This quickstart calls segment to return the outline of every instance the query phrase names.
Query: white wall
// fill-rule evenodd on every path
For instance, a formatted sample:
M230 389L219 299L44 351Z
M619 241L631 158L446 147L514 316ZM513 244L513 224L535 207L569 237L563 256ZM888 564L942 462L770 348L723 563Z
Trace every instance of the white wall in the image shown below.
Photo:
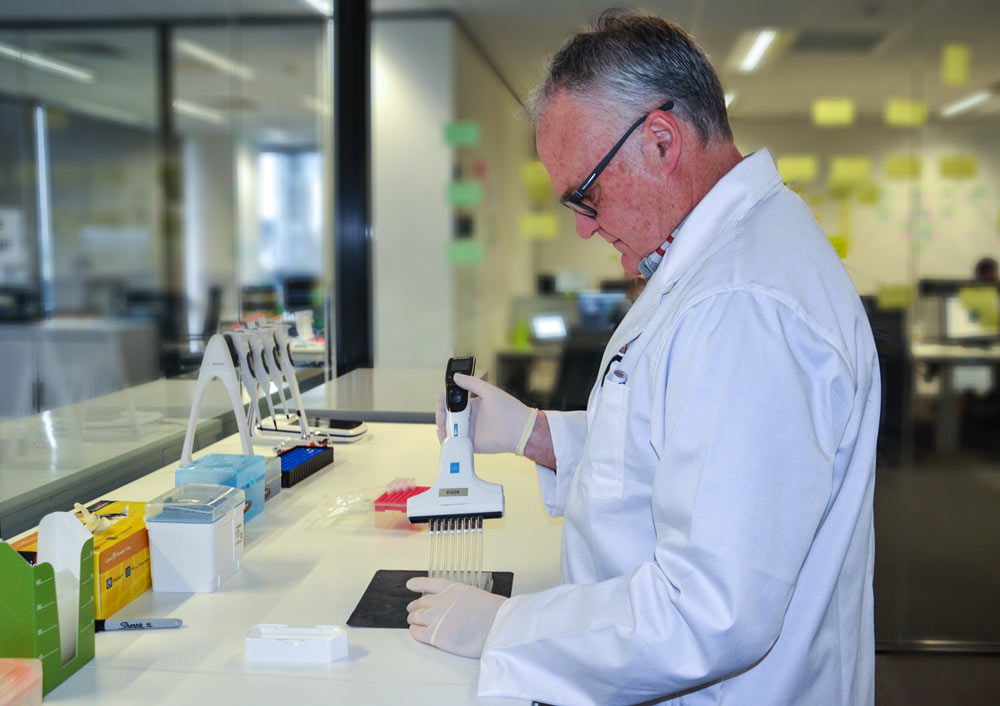
M451 273L445 259L445 250L451 236L451 212L445 197L451 171L451 155L443 140L443 128L452 118L454 95L452 68L454 52L453 28L448 20L385 20L372 23L372 232L375 366L394 368L441 368L452 353L453 327Z
M474 175L476 163L485 165L483 204L475 211L475 237L483 246L483 260L478 266L454 267L456 331L455 339L456 353L469 352L478 356L480 370L494 368L496 352L507 346L510 326L509 307L515 297L531 293L534 288L534 243L523 239L518 230L520 217L527 207L525 190L520 181L520 168L525 161L533 159L532 136L519 104L461 32L456 32L456 120L478 122L481 132L481 144L457 149L455 157L466 175Z

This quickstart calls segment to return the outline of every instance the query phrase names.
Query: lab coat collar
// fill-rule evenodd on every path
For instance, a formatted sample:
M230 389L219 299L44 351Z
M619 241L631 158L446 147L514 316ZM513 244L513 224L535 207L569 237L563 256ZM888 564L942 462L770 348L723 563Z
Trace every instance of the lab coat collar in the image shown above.
M744 158L717 182L674 231L674 240L643 292L629 311L612 337L608 350L614 352L635 339L644 329L658 309L660 300L695 263L709 254L711 243L729 224L740 219L767 194L782 183L778 171L768 150L762 149Z
M713 240L731 223L740 219L769 192L783 183L768 149L762 149L745 157L717 182L688 215L675 232L675 241L646 288L662 295L669 291L685 272L690 271L692 265L707 254Z

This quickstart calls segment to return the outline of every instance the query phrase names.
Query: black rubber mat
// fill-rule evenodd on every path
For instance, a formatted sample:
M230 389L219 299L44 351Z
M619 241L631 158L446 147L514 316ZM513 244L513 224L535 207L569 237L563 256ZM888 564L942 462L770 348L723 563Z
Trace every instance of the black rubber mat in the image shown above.
M347 621L347 625L353 627L397 628L404 629L408 628L406 606L420 595L410 591L404 585L410 578L427 575L427 571L405 570L377 570L356 607ZM492 593L508 597L512 594L513 573L493 571Z

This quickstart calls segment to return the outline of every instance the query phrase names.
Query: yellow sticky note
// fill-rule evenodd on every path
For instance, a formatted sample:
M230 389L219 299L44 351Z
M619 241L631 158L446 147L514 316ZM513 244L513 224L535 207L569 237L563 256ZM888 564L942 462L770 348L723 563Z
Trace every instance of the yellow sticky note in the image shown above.
M530 212L522 215L520 219L520 233L522 237L531 240L550 240L556 238L558 233L559 220L556 214L552 212L544 211L546 212Z
M884 117L887 124L894 127L908 128L921 126L926 123L928 110L924 101L898 97L890 97L885 101Z
M884 168L886 176L893 179L920 179L922 172L922 162L920 157L916 156L901 154L892 154L887 156L884 164Z
M914 288L910 285L887 285L879 288L876 293L876 300L877 308L882 310L905 309L908 307L914 296Z
M970 312L971 317L985 329L995 329L1000 321L1000 303L995 287L964 287L959 290L959 299L963 307Z
M548 175L541 161L536 160L524 162L521 167L521 179L530 201L535 204L544 202L552 198L552 189Z
M821 127L841 127L850 125L854 122L855 112L854 100L847 98L820 98L814 100L812 106L812 119L814 124Z
M978 169L978 160L974 155L968 154L943 155L939 163L940 175L945 178L963 179L972 178L976 176Z
M859 186L871 181L872 175L872 161L870 157L861 155L840 155L832 157L829 178L830 186Z
M971 49L968 44L960 43L952 43L942 46L941 73L942 82L947 85L961 85L966 83L969 78L971 59Z
M846 258L849 250L849 238L845 235L832 235L828 237L831 244L841 259Z
M818 160L814 155L802 154L780 156L777 160L777 167L783 181L801 184L808 184L816 180L818 173Z
M877 183L873 182L866 182L859 185L857 192L857 196L860 203L867 205L874 205L878 203L881 197L881 189Z

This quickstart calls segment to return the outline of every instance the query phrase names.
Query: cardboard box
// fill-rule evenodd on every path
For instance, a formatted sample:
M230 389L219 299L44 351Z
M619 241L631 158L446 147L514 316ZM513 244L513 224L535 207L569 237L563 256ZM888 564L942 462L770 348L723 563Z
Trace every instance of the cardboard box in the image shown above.
M80 579L77 630L77 653L63 665L54 568L48 561L33 566L9 544L0 541L0 653L0 657L33 657L41 660L43 669L43 691L45 695L94 657L94 621L92 617L94 597L93 580L93 539L86 539L80 551L79 566Z
M152 587L150 565L149 542L144 520L145 503L101 500L88 507L89 511L113 520L113 524L109 529L94 535L94 610L96 619L106 619L126 605L136 597ZM35 552L37 544L37 533L34 532L11 544L19 552Z

